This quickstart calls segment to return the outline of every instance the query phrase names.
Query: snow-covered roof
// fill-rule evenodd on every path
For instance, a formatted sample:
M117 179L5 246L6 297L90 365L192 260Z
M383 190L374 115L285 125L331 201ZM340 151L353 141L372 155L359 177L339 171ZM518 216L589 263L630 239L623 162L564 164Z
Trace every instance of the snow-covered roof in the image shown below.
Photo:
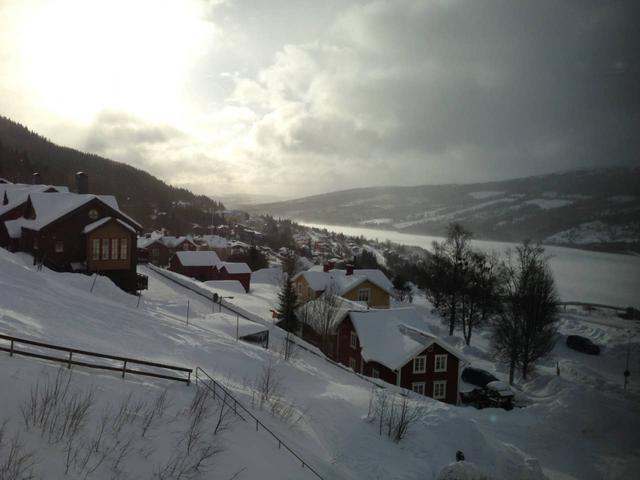
M142 249L146 248L157 241L163 236L163 232L153 232L148 236L140 237L137 241L137 247Z
M176 248L185 241L190 243L194 246L197 246L193 241L190 236L182 236L178 237L174 236L163 236L158 240L169 248Z
M264 325L250 321L241 317L223 312L221 313L208 314L201 322L205 324L210 325L216 329L222 331L235 339L237 329L240 338L258 333L267 331L268 330Z
M246 263L238 262L221 262L216 266L220 269L225 268L228 273L233 274L238 274L251 273L251 269Z
M224 238L220 236L216 235L204 235L200 237L201 241L209 247L212 248L225 248L229 247L229 242Z
M39 230L65 215L74 211L89 202L96 199L121 215L129 222L137 227L141 228L140 224L124 213L118 208L118 203L113 195L94 195L63 192L64 193L30 193L29 197L35 213L36 219L28 219L22 218L5 222L7 229L20 229L23 227L33 230Z
M110 217L105 217L101 219L86 226L85 227L82 232L83 234L87 234L114 220L119 224L128 230L135 234L136 230L132 226L121 220L116 218Z
M298 318L306 324L318 332L322 331L324 322L329 322L328 329L332 334L351 311L362 311L368 308L359 303L355 302L337 296L333 298L337 302L329 307L325 303L325 298L323 297L310 301L304 304L297 309Z
M212 267L217 265L221 262L218 256L214 251L179 251L175 254L183 266L203 266Z
M462 354L448 345L437 337L424 330L424 324L416 308L398 308L394 309L368 310L364 311L350 311L349 315L359 338L362 356L365 361L374 361L396 371L432 344L436 344L462 360L467 361Z
M274 285L279 285L283 278L283 272L281 266L273 267L260 269L253 272L252 271L251 280L252 283L266 283Z
M301 272L294 277L294 281L298 276L302 275L313 290L317 292L326 290L330 285L337 295L343 295L365 281L369 281L389 294L393 288L393 284L382 271L375 269L364 269L354 270L352 275L347 275L345 270L337 269L333 269L328 272L324 272L322 266L314 266L309 270Z
M0 205L0 215L5 213L26 202L31 193L42 193L52 189L56 191L51 193L68 193L68 188L60 186L40 185L12 184L0 184L0 196L2 201L6 197L8 203L5 205Z
M105 217L103 218L85 226L82 232L84 234L90 233L105 224L112 220L112 217Z
M238 280L211 280L203 283L209 287L215 290L223 290L231 292L240 293L244 294L246 291L244 287Z

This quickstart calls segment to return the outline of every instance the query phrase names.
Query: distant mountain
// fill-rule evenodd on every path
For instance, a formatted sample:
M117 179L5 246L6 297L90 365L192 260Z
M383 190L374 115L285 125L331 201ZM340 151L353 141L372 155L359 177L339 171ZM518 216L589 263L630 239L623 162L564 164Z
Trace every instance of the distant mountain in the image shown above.
M255 205L246 209L252 213L263 213L309 222L386 229L418 234L443 235L450 222L459 222L473 232L476 238L503 241L519 241L528 238L545 243L611 251L640 251L640 168L611 168L607 169L584 170L487 183L365 188L348 190L274 203Z
M166 228L175 233L188 233L192 231L194 224L209 225L212 221L219 224L223 219L216 213L224 209L223 205L203 195L195 195L186 189L173 187L146 172L128 165L103 158L99 156L56 145L47 139L31 131L25 127L5 117L0 116L0 177L14 182L31 183L33 173L38 172L42 183L69 186L74 191L76 171L83 171L89 175L89 193L115 195L122 209L148 228Z

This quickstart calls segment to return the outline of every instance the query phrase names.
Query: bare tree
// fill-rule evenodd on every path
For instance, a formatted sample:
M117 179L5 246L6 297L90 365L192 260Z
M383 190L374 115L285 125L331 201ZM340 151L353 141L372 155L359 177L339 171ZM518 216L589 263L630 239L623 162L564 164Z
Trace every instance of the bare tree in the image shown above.
M450 337L459 323L461 297L469 261L472 251L470 243L471 233L456 223L449 225L447 237L443 242L434 242L433 246L434 250L430 260L426 282L427 286L426 291L427 297L448 323Z
M509 363L509 382L513 383L515 368L520 367L523 378L527 379L532 363L549 353L553 349L558 315L558 298L553 277L547 263L543 248L526 241L513 251L509 252L506 264L503 309L493 324L492 345L496 357Z
M341 309L342 299L335 294L335 290L332 286L328 286L321 296L310 304L310 312L308 316L309 325L317 335L319 340L319 347L323 353L332 357L331 345L336 321Z

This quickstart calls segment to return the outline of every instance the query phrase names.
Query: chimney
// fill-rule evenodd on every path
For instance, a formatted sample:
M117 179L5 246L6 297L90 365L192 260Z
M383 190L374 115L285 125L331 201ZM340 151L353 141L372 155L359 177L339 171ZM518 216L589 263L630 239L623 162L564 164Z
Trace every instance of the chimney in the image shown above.
M89 193L88 190L88 178L87 174L81 171L80 171L76 173L76 189L78 194L85 194Z
M352 264L347 264L346 267L346 275L348 276L353 275L354 271L354 265Z
M34 172L32 175L32 184L35 185L41 184L41 177L39 173L38 172Z
M323 272L329 272L330 268L331 270L329 262L325 262L323 266Z

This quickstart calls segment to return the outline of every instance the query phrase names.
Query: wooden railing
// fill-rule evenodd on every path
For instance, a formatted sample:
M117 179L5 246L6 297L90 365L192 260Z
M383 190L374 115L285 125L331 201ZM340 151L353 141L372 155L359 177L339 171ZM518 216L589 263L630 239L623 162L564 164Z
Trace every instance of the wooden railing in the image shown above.
M278 442L278 448L284 448L299 461L302 467L307 469L320 480L325 480L317 471L297 454L281 439L252 413L237 400L226 388L214 379L201 368L197 366L195 370L196 385L201 385L208 389L219 399L226 405L233 410L233 412L246 422L255 422L256 433L261 428L269 434L272 438ZM199 374L205 375L203 379Z
M0 339L9 342L8 346L0 345L0 351L8 352L10 356L19 355L59 362L65 364L70 368L74 365L97 369L119 372L124 379L126 373L153 377L182 382L190 385L193 369L126 357L116 356L71 348L47 343L0 334ZM137 368L130 368L131 365L142 367L148 367L175 372L179 372L186 375L180 376ZM37 347L46 351L50 350L67 353L65 357L55 356L49 352L38 351L33 349L25 350L24 346ZM101 363L91 363L83 359L78 361L77 356L104 359L111 362L111 364ZM121 363L121 365L114 365L114 363Z

